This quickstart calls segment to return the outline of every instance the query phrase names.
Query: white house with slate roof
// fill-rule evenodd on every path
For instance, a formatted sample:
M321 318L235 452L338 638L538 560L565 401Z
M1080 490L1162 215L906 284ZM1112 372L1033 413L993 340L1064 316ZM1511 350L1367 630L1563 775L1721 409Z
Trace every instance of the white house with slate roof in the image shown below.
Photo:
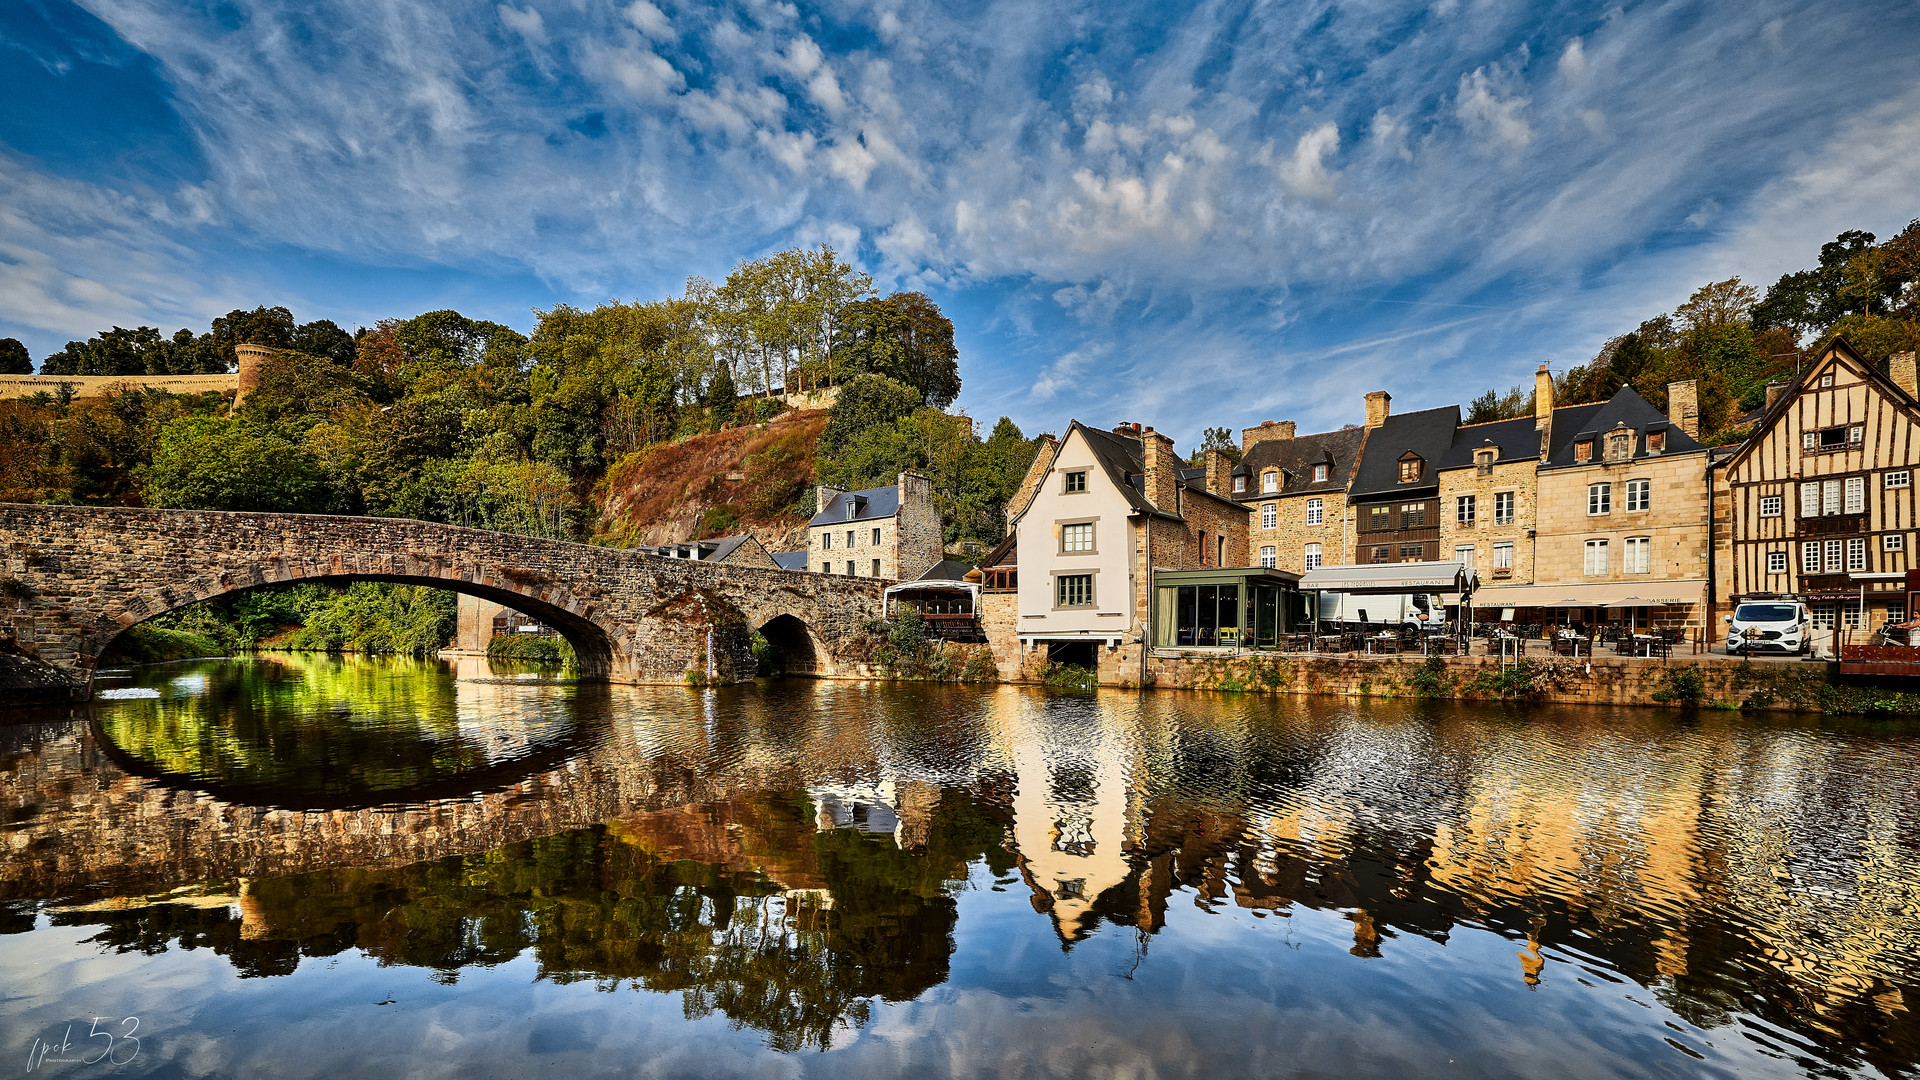
M807 570L818 573L903 580L915 580L943 558L943 540L940 516L933 505L931 480L913 473L901 472L895 486L849 491L823 485L817 489L817 512L808 525Z

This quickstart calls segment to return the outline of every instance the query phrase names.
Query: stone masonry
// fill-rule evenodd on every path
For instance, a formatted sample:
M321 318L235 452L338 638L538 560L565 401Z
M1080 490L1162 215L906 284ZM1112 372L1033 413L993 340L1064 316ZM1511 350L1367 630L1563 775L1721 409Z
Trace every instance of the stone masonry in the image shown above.
M812 651L811 670L826 675L864 673L868 636L863 624L880 616L883 581L728 566L403 519L0 504L0 649L52 667L65 675L76 698L88 693L97 658L123 630L154 615L226 593L269 584L374 580L445 588L511 606L555 628L574 646L583 678L621 682L738 681L755 675L749 635L783 616L780 637L791 641L798 622Z

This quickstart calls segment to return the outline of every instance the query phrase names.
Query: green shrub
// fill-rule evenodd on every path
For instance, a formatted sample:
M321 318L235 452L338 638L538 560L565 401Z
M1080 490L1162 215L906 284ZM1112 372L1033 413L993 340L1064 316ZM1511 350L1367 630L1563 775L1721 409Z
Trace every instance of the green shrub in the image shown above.
M207 635L192 633L149 624L141 624L130 628L113 641L101 659L100 663L150 663L204 657L227 656L229 652L219 641Z
M494 637L489 643L487 654L490 658L519 660L560 665L567 670L577 670L577 655L570 644L562 637L531 634L502 634Z
M1094 689L1098 683L1097 671L1076 665L1050 663L1045 670L1043 677L1044 684L1050 687L1069 689Z

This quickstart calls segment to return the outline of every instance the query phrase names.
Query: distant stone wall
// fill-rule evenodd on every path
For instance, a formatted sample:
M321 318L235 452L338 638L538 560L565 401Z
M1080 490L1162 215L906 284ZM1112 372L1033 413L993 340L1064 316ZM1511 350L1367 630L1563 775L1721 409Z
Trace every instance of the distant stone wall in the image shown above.
M0 399L26 398L42 392L57 396L63 383L73 386L76 398L103 397L110 390L120 388L135 390L152 388L188 396L209 392L238 393L241 378L235 373L220 374L111 376L45 376L0 375Z

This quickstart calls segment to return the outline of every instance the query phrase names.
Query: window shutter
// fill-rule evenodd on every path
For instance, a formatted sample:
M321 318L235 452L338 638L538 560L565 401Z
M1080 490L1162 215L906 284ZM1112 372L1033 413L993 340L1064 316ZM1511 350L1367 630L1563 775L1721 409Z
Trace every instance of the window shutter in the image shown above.
M1850 477L1845 480L1844 513L1851 514L1864 512L1864 477Z
M1819 517L1819 509L1820 499L1818 482L1810 482L1801 484L1801 496L1800 517L1805 518Z
M1809 431L1803 433L1802 439L1803 449L1810 451L1818 449L1818 433Z

